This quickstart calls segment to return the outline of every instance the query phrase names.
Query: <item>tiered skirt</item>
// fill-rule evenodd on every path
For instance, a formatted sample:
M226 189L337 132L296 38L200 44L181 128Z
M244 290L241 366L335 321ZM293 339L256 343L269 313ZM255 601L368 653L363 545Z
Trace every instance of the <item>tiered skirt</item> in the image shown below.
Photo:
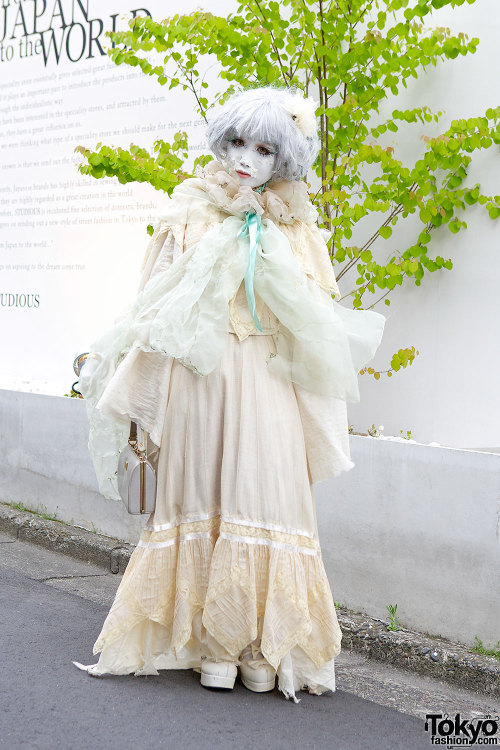
M266 357L277 349L274 335L251 335L242 341L232 332L219 365L205 378L172 360L160 448L149 442L158 480L156 508L141 534L94 647L94 654L101 653L98 663L87 669L94 674L157 674L160 669L200 668L202 658L239 662L242 650L251 643L277 671L279 691L298 702L296 692L304 688L316 695L335 688L334 660L341 650L341 634L330 587L321 556L314 497L300 413L293 384L268 371Z

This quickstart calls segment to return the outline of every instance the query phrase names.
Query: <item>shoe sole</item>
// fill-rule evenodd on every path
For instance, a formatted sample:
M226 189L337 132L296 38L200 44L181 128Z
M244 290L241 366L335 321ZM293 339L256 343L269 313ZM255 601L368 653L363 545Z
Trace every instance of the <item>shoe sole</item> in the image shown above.
M247 679L242 676L241 675L241 679L244 686L251 690L255 692L265 692L273 690L275 686L275 676L272 681L263 683L261 682L254 682Z
M200 681L201 685L208 687L212 687L228 689L233 689L236 677L223 677L214 675L204 674L202 671Z

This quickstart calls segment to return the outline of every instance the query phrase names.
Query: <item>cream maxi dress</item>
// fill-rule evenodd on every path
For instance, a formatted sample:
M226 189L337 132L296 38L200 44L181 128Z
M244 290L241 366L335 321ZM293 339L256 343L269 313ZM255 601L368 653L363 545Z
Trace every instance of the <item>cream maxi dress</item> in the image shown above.
M276 352L277 318L256 293L256 309L263 331L259 333L250 314L243 280L229 303L229 327L225 349L215 370L202 377L172 357L134 347L121 360L98 402L98 411L120 428L123 443L131 417L148 430L150 454L157 466L157 508L147 521L94 646L94 654L100 653L98 664L85 667L91 674L156 674L159 669L199 668L202 658L238 662L242 655L256 666L263 657L277 669L279 690L297 703L296 692L304 688L316 695L335 688L334 660L341 650L341 632L322 558L312 484L351 469L345 401L315 394L270 372L265 361ZM183 201L181 213L169 211L157 223L144 260L140 290L198 242L206 231L229 216L256 207L285 234L312 293L329 298L339 295L328 252L303 182L276 181L261 193L240 186L217 162L211 162L197 177L184 181L192 197ZM96 442L91 448L103 492L111 497L105 473L117 458Z

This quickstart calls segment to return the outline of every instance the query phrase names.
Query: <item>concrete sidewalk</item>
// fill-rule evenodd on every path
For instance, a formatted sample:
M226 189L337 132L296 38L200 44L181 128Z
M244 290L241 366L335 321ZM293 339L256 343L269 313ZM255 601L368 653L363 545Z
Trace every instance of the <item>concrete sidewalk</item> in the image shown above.
M386 622L339 607L337 613L343 635L342 648L410 672L440 680L457 687L478 692L493 699L493 703L497 704L500 697L500 662L495 658L472 653L468 647L442 638L420 633L403 628L398 631L387 631ZM109 537L102 536L61 522L45 519L34 513L16 510L7 504L0 503L0 531L13 538L40 546L72 557L116 574L123 573L133 552L134 546Z

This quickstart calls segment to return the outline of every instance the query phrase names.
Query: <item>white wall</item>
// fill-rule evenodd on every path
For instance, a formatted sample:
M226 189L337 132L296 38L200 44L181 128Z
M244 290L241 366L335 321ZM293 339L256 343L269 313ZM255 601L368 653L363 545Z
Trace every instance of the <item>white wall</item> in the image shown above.
M494 644L500 639L500 455L365 437L353 437L351 441L355 468L334 480L317 484L318 521L325 565L328 571L335 599L355 609L359 606L373 616L387 620L386 604L398 604L397 613L405 626L471 644L476 634Z
M398 614L403 625L473 645L476 633L490 648L500 639L500 459L498 455L353 436L350 441L355 468L336 479L314 485L323 558L335 600L376 617L387 618L386 604L398 604ZM85 406L82 400L0 390L0 422L5 439L0 467L0 500L21 502L33 510L42 506L62 519L136 544L145 520L128 514L121 503L106 500L99 494L87 447L88 428Z
M491 221L482 207L474 207L465 214L468 228L453 236L446 227L435 230L429 252L430 257L438 255L452 259L455 268L426 275L420 288L411 283L394 291L390 308L380 303L374 308L387 316L386 332L373 366L381 370L386 370L393 353L400 348L414 345L420 352L412 367L397 373L389 380L384 374L378 382L368 375L360 377L361 404L349 406L350 421L357 431L365 432L372 424L384 426L386 434L398 435L400 430L411 430L417 440L425 443L435 441L448 446L500 450L500 397L497 384L500 367L500 343L497 287L500 281L500 223ZM408 163L414 162L423 147L420 137L425 133L435 135L447 128L453 118L483 115L488 107L498 106L498 71L500 67L500 17L498 0L478 0L475 4L437 11L432 25L449 27L456 33L462 31L481 40L476 54L431 66L421 79L412 82L396 102L391 98L385 109L428 105L433 111L446 110L439 123L425 128L419 125L406 126L385 141L395 148L395 155ZM481 182L485 194L500 195L500 156L498 146L474 157L466 184ZM379 246L379 257L386 259L395 249L403 250L414 242L418 234L417 223L409 221L396 238L397 244L382 241ZM345 295L353 286L353 278L340 280ZM365 235L361 234L351 242L358 245Z
M75 379L72 368L73 357L84 350L111 325L136 294L140 267L149 239L145 228L159 216L166 196L148 184L132 183L122 185L114 178L97 179L79 174L76 167L85 160L73 151L79 144L93 150L98 143L128 149L132 142L150 150L157 137L170 141L177 130L187 131L191 150L188 164L206 148L202 122L195 113L193 95L179 87L171 91L136 68L115 65L107 55L100 55L97 45L87 46L80 61L71 62L66 53L65 40L70 35L69 55L77 57L78 26L62 29L58 9L62 8L66 22L80 23L88 39L91 21L94 36L103 22L102 47L107 50L112 44L103 34L112 28L112 16L117 13L116 30L126 29L131 8L145 8L157 19L180 12L178 2L153 0L130 4L117 0L89 0L80 4L88 11L86 21L77 2L62 0L60 4L38 4L37 30L43 31L46 46L51 45L46 66L33 29L33 8L25 6L27 37L19 19L19 2L4 3L0 12L0 41L6 20L4 51L13 57L0 63L0 295L0 362L0 387L38 391L60 395L68 392ZM206 0L205 9L224 14L232 4L231 0ZM57 63L51 38L52 31L58 47L63 42L61 57ZM195 0L188 0L181 9L187 14L197 7ZM24 45L30 42L32 55L26 56ZM216 72L212 69L206 80L211 82Z

